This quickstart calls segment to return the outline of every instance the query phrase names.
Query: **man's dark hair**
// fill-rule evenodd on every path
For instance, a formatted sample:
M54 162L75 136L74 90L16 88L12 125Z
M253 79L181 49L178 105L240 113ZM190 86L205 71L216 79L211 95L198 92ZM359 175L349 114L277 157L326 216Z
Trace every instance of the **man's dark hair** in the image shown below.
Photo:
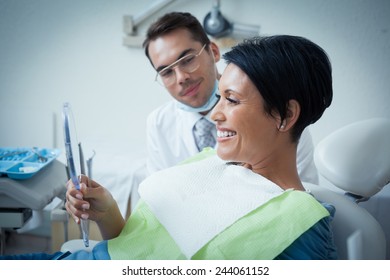
M195 41L199 41L202 45L210 43L210 40L204 30L200 22L192 14L185 12L171 12L161 17L149 27L146 34L146 38L143 43L143 46L145 50L145 53L150 61L149 51L148 49L150 42L154 40L163 35L178 29L187 29L191 33L192 37Z

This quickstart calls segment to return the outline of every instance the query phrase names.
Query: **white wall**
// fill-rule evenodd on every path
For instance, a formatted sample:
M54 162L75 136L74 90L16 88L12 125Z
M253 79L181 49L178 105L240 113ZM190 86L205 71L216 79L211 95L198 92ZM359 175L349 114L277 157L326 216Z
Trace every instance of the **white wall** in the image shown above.
M62 147L61 105L65 101L70 101L77 121L79 140L117 149L136 156L143 154L145 118L150 111L170 97L160 86L153 82L154 72L140 48L128 48L123 46L122 16L126 14L137 15L155 1L115 0L72 0L18 0L12 1L0 0L0 146L23 146ZM390 118L390 70L390 1L386 0L298 0L294 1L284 0L265 1L261 0L221 0L221 8L224 15L233 21L261 26L261 34L291 34L305 36L322 46L328 53L333 64L334 82L334 102L321 120L311 128L315 143L334 130L346 124L362 119L380 116ZM190 11L201 20L210 11L213 1L209 0L190 1L180 0L158 13L156 17L170 10ZM149 19L140 29L141 33L153 19Z

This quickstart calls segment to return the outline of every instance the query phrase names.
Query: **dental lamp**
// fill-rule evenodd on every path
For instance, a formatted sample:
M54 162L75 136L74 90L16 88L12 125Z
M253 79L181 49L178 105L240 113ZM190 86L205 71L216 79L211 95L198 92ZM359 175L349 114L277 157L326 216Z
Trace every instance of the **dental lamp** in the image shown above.
M203 26L207 34L215 38L227 37L242 38L246 38L260 35L259 34L260 26L245 24L230 22L224 17L220 11L220 1L214 1L212 9L205 17L203 22Z

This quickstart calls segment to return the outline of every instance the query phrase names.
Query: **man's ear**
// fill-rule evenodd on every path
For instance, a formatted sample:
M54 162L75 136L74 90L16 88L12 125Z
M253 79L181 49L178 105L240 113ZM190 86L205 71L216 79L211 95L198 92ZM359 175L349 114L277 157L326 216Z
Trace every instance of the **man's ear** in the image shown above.
M288 102L287 114L286 118L280 126L279 129L281 131L287 131L292 128L297 121L300 115L300 105L296 100L292 99Z
M210 48L214 57L214 59L216 63L220 60L221 56L219 48L216 43L215 43L211 41L210 44Z

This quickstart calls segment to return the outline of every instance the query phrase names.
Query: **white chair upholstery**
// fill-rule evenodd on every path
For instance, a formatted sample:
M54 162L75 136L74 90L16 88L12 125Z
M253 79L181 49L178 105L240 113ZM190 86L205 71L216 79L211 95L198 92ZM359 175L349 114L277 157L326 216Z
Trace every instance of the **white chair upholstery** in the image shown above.
M311 191L316 198L322 201L332 204L336 209L335 217L332 223L335 242L340 260L341 259L379 260L386 260L386 241L384 232L382 228L375 218L365 209L361 207L347 197L341 194L320 186L309 184L305 184L305 188Z
M390 182L390 119L378 118L374 118L353 123L335 131L320 142L316 147L314 155L314 160L318 170L323 177L342 190L368 198L380 191L384 186Z
M69 240L62 245L60 251L63 252L67 252L67 251L71 252L75 252L79 250L84 250L88 252L91 252L93 249L95 245L99 243L99 241L95 240L89 240L89 247L85 247L82 239L71 239L73 240Z
M364 209L358 206L358 201L368 199L379 191L390 182L390 119L375 118L350 124L334 132L321 141L316 147L314 155L314 160L320 174L335 186L345 192L344 196L329 189L316 186L307 186L318 199L334 204L336 208L334 223L335 242L339 250L340 258L345 259L386 259L386 240L383 230L377 221Z

